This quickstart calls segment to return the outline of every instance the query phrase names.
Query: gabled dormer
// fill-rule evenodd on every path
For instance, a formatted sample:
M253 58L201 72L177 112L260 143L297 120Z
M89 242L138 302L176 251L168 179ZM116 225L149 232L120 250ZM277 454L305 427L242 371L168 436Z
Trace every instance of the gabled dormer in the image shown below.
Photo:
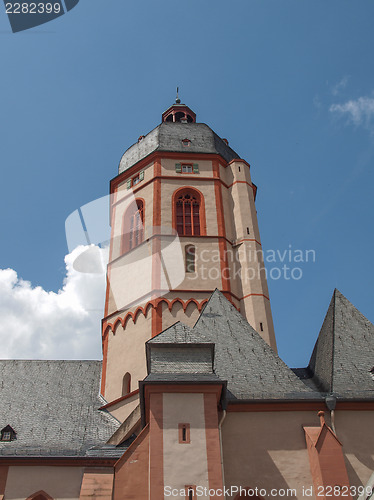
M9 425L5 426L0 432L0 441L3 442L8 442L12 441L16 439L16 434L17 434L13 428Z

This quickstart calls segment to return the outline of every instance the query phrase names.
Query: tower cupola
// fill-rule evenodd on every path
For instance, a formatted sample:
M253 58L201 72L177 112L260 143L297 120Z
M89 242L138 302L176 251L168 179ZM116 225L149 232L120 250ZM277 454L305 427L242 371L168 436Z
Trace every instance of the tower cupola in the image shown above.
M178 87L177 89L177 94L175 103L166 110L162 115L162 122L196 123L196 115L189 107L184 104L182 104L180 99L178 95Z

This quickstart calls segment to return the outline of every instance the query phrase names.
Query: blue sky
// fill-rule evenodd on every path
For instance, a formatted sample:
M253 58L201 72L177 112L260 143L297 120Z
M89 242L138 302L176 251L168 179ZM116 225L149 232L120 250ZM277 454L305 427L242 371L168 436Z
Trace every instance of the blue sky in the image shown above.
M306 366L335 286L373 322L374 318L372 294L373 273L374 98L373 31L374 5L372 1L318 0L311 2L299 0L172 1L166 0L141 2L81 0L77 6L59 19L28 31L12 34L3 8L0 12L1 96L1 143L0 226L1 233L0 269L12 269L22 278L50 293L61 290L66 271L64 260L67 250L64 228L65 218L78 207L108 193L110 179L115 177L121 154L141 135L159 125L162 112L174 101L176 84L180 86L181 99L196 112L198 121L207 123L251 164L252 179L258 186L257 206L263 249L314 249L317 262L303 264L301 280L268 280L280 356L291 366ZM31 322L32 311L18 311L11 311L15 330L21 317ZM25 357L40 356L31 345ZM1 334L8 337L11 320Z

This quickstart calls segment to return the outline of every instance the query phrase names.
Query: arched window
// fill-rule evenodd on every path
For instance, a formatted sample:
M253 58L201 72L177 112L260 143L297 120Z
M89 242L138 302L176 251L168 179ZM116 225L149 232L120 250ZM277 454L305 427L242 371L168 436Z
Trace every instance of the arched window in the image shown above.
M124 217L123 230L122 253L130 250L134 248L139 245L143 241L144 237L144 205L143 201L138 199L134 201L126 211Z
M53 498L44 491L39 491L35 493L27 498L27 500L53 500Z
M127 372L124 376L123 378L122 389L122 396L124 396L130 393L131 391L131 377L130 373Z
M195 272L195 246L191 245L186 245L185 250L185 270L187 273L191 273Z
M201 234L200 225L200 197L197 193L186 191L178 196L176 202L176 227L177 231L180 236L198 236Z

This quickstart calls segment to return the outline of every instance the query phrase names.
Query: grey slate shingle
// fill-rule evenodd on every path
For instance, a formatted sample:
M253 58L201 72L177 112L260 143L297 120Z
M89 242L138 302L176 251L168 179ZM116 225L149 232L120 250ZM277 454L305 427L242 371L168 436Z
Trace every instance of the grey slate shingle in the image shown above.
M374 399L374 384L370 371L374 364L374 325L361 313L357 310L341 292L335 290L307 369L314 384L323 391L334 394L339 398Z
M201 123L172 123L164 122L150 132L139 142L134 144L123 154L119 167L119 174L123 172L139 161L156 151L208 154L220 154L228 163L235 158L240 158L237 153L230 148L208 125ZM191 141L188 149L182 144L182 140L187 138Z
M306 386L278 356L227 299L219 291L215 289L193 329L179 323L169 328L148 342L149 348L156 347L161 344L172 343L215 344L214 371L215 375L222 381L227 381L228 396L230 400L256 399L265 400L312 399L321 399L320 393ZM167 373L168 380L172 380L172 375ZM158 378L162 378L162 374L157 374ZM151 372L152 378L157 375ZM179 370L183 371L184 367Z
M0 429L10 424L17 433L17 439L9 443L0 441L0 456L85 456L90 448L103 446L119 426L119 422L106 412L97 410L105 402L99 395L101 368L101 361L72 361L0 360ZM92 450L90 456L103 456L103 449L98 449L97 454Z

